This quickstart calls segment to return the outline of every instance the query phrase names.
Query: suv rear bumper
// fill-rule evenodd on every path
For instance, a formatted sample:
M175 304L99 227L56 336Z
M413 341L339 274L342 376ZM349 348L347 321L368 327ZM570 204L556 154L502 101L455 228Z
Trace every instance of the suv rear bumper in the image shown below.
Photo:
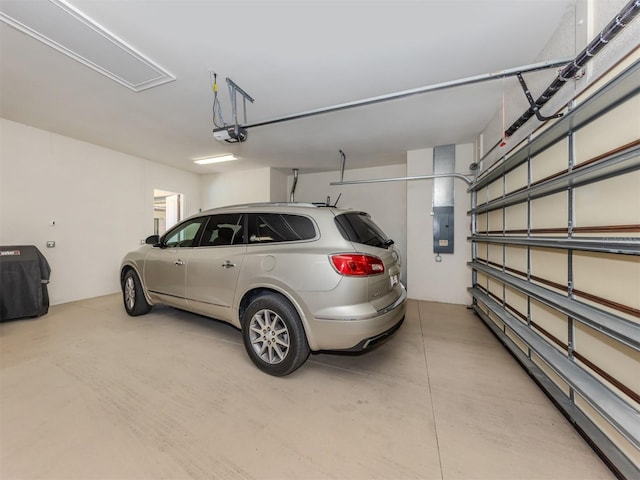
M346 349L336 350L342 352L361 352L366 350L371 349L383 342L397 331L405 320L405 316L403 316L398 323L393 326L388 330L382 333L370 338L363 340L359 343L353 347Z
M406 290L403 286L401 295L394 303L378 311L374 314L355 318L333 319L313 319L311 327L313 334L313 344L311 348L316 351L320 350L361 351L369 348L393 334L401 325L405 317L407 296Z

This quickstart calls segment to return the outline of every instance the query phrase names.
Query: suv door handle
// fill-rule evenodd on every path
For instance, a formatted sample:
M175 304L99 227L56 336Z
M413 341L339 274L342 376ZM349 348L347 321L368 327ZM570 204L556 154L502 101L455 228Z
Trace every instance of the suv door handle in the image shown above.
M173 263L175 264L173 265L180 266L181 266L185 264L185 262L183 260L179 259Z
M227 260L221 266L224 268L228 268L235 267L236 265Z

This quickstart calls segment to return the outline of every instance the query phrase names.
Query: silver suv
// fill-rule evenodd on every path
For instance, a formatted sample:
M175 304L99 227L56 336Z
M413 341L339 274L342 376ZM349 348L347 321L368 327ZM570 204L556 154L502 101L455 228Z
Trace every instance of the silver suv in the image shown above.
M381 231L367 213L311 204L281 204L270 203L235 206L204 211L181 222L161 237L151 236L141 248L126 255L121 265L121 282L125 309L130 316L146 314L154 304L164 304L229 322L241 330L245 347L253 363L268 374L279 376L287 375L304 363L311 351L363 351L391 335L403 323L406 307L406 291L400 280L401 263L400 256L392 241Z

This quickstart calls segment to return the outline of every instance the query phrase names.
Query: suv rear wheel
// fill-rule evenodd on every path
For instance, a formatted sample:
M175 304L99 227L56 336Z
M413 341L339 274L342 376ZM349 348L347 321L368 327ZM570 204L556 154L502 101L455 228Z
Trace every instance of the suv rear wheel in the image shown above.
M243 315L243 327L242 331L244 344L248 354L255 365L263 371L274 376L284 376L290 374L302 365L310 355L310 350L301 321L294 307L280 295L270 293L261 296L252 301Z

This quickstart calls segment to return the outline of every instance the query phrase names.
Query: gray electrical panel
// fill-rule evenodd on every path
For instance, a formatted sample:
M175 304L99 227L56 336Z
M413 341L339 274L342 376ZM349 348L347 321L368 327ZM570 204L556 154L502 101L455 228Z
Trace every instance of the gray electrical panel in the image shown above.
M454 206L447 206L443 207L433 207L433 232L434 252L439 254L444 253L454 253Z
M434 253L439 254L446 253L450 254L454 253L454 179L450 177L448 178L435 178L434 183L433 206L433 249ZM455 173L455 145L445 145L434 147L433 170L434 174Z

